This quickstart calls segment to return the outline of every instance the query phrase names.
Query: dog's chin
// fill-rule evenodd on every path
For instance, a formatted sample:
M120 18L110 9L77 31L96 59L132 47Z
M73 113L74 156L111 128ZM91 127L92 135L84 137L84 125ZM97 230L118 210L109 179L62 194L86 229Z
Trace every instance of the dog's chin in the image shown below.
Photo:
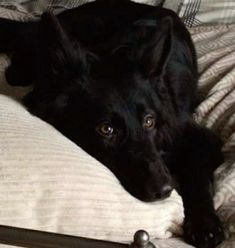
M171 195L171 193L168 195L161 197L154 197L146 195L143 195L131 193L132 196L141 201L144 202L148 203L160 201L164 200L170 197Z

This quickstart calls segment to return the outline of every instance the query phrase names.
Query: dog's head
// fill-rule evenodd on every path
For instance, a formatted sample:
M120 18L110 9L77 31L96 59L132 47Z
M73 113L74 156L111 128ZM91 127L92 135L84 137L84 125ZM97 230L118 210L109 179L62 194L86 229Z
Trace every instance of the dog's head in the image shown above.
M89 153L107 166L118 178L126 190L139 199L146 201L151 201L169 196L172 189L171 178L163 155L170 146L177 124L177 112L172 99L170 90L164 79L167 69L167 65L171 52L171 21L168 17L162 21L160 27L155 31L148 33L139 24L133 27L133 33L126 40L115 47L101 57L92 54L84 49L78 44L72 43L62 29L55 17L45 14L42 20L45 24L47 50L44 73L30 95L25 99L25 103L34 114L51 123L63 133Z

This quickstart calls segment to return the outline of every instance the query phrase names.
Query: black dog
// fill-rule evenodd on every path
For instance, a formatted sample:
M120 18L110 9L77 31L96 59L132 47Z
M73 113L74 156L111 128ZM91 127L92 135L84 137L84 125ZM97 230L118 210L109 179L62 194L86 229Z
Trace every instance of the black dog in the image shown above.
M221 142L212 132L194 123L191 116L198 100L197 93L198 72L194 47L188 32L176 14L169 10L136 3L126 0L98 0L80 7L63 12L56 17L50 14L43 14L41 21L35 22L23 23L0 19L0 48L2 52L12 52L12 63L5 73L9 82L16 85L34 84L32 91L24 99L25 104L31 112L51 124L93 156L106 165L119 179L128 192L142 201L155 201L169 196L175 186L182 196L185 209L184 236L186 241L200 248L213 248L224 239L221 223L215 213L211 194L209 189L214 170L222 163Z

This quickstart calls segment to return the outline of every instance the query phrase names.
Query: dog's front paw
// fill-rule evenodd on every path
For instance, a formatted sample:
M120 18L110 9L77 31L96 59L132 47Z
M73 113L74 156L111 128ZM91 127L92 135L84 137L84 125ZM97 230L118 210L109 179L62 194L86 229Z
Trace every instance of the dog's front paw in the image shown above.
M199 211L198 210L197 214L193 214L186 216L184 224L184 237L185 241L197 247L198 248L213 248L215 247L224 240L224 234L222 226L220 221L218 217L213 213L203 213Z

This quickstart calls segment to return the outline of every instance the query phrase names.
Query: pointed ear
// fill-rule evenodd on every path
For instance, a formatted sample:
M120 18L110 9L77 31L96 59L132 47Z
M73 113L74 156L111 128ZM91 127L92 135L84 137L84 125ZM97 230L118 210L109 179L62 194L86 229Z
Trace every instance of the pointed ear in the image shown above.
M88 68L87 63L88 52L82 48L79 43L73 43L63 29L56 16L49 12L43 14L41 19L42 39L44 47L45 55L44 59L46 59L46 64L44 68L50 80L55 79L61 81L69 81L74 77L78 77L83 76L87 69Z
M50 46L57 46L57 48L64 49L66 50L69 45L70 47L70 41L67 35L64 31L56 16L53 13L49 12L44 12L41 18L42 29L45 40L48 44Z
M156 22L156 26L149 39L144 41L140 50L141 52L139 59L141 65L144 69L144 74L148 77L163 76L172 51L172 25L173 25L171 17L164 17L160 22Z

